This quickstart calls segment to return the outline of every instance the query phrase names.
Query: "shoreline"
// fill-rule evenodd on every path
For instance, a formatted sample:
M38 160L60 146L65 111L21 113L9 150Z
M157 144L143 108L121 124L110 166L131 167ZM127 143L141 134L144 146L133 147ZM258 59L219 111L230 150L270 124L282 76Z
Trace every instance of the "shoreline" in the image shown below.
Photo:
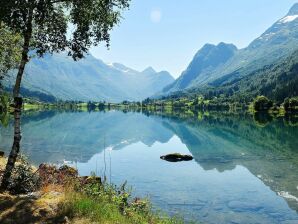
M33 191L28 192L14 193L7 191L0 194L0 223L46 223L65 224L72 223L76 224L93 223L153 223L171 223L175 224L184 223L183 219L170 216L154 211L148 199L132 198L130 192L126 190L126 183L120 186L106 183L104 178L93 176L79 176L77 170L71 167L65 165L58 167L52 165L42 164L37 168L28 164L29 167L27 171L39 176L39 186ZM7 159L6 157L0 157L0 173L4 169ZM22 165L23 162L19 161L15 166Z

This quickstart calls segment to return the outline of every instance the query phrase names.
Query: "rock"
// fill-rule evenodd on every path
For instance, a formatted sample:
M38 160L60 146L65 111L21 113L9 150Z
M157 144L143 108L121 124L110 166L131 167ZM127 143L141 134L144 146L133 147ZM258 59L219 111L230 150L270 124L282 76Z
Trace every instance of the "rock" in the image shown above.
M65 165L64 165L60 167L59 170L62 174L63 172L63 175L74 177L77 177L78 176L78 172L75 168Z
M173 154L169 154L162 156L160 156L160 159L165 160L169 162L174 162L189 161L193 159L193 156L189 155L183 155L179 153L171 153Z
M63 221L65 221L62 223L67 224L71 223L68 217L66 216L65 216Z
M99 183L97 184L102 184L102 182L101 177L91 176L82 176L81 178L80 176L81 183L84 184L94 184Z
M65 184L65 181L67 181L71 179L77 178L78 174L78 171L75 169L71 167L65 165L58 168L55 166L50 165L46 164L41 164L38 169L40 180L41 178L41 182L43 185L54 184Z
M37 199L41 197L41 192L33 192L23 195L19 195L20 198L24 198Z
M2 151L0 151L0 157L4 157L5 153Z

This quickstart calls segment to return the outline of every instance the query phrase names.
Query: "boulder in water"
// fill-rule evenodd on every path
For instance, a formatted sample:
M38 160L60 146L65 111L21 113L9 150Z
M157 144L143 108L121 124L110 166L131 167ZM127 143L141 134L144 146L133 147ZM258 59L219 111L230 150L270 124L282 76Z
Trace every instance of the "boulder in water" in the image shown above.
M161 156L160 155L160 159L165 160L169 162L176 162L187 161L191 161L193 158L193 156L189 155L183 155L179 153L171 153L173 154L169 154Z

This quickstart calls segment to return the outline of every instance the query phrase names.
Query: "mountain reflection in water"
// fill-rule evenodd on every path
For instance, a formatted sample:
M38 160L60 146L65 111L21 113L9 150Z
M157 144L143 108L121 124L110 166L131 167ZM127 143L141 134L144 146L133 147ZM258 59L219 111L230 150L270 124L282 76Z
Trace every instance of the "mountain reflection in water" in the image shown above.
M192 218L201 220L211 223L228 223L232 220L241 223L253 222L268 223L298 222L298 216L298 128L295 124L295 118L275 119L261 115L252 116L243 114L226 115L222 113L200 113L188 115L179 113L166 115L159 113L145 113L113 111L103 112L64 112L48 111L35 113L24 113L22 123L22 151L27 154L34 164L39 164L44 162L53 163L63 163L63 161L73 161L78 168L81 174L87 175L95 169L102 169L103 163L102 157L104 148L113 150L111 157L113 174L114 181L119 182L126 180L136 188L136 192L143 195L150 194L153 202L171 213L180 212L188 215ZM178 164L169 164L160 160L159 156L170 152L191 153L195 162L189 162ZM8 154L12 141L12 123L5 128L0 126L0 147ZM258 195L265 198L252 198ZM211 187L212 183L220 185ZM282 201L288 203L282 206ZM264 187L270 187L270 191Z

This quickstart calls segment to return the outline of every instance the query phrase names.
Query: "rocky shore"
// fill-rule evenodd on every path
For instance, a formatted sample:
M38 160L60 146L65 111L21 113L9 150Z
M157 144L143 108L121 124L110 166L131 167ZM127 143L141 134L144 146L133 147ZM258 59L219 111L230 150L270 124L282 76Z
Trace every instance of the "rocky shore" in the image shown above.
M77 170L71 167L65 165L58 167L54 165L42 164L37 168L30 165L27 160L20 156L10 181L9 189L5 192L0 193L0 224L47 223L63 224L72 223L76 224L93 223L119 223L123 224L140 223L151 223L149 224L161 223L165 224L170 223L183 223L182 219L171 218L164 214L156 213L152 208L148 200L137 198L132 198L130 194L125 188L126 182L120 187L106 183L105 179L94 176L79 176ZM7 161L6 157L0 156L0 181Z

